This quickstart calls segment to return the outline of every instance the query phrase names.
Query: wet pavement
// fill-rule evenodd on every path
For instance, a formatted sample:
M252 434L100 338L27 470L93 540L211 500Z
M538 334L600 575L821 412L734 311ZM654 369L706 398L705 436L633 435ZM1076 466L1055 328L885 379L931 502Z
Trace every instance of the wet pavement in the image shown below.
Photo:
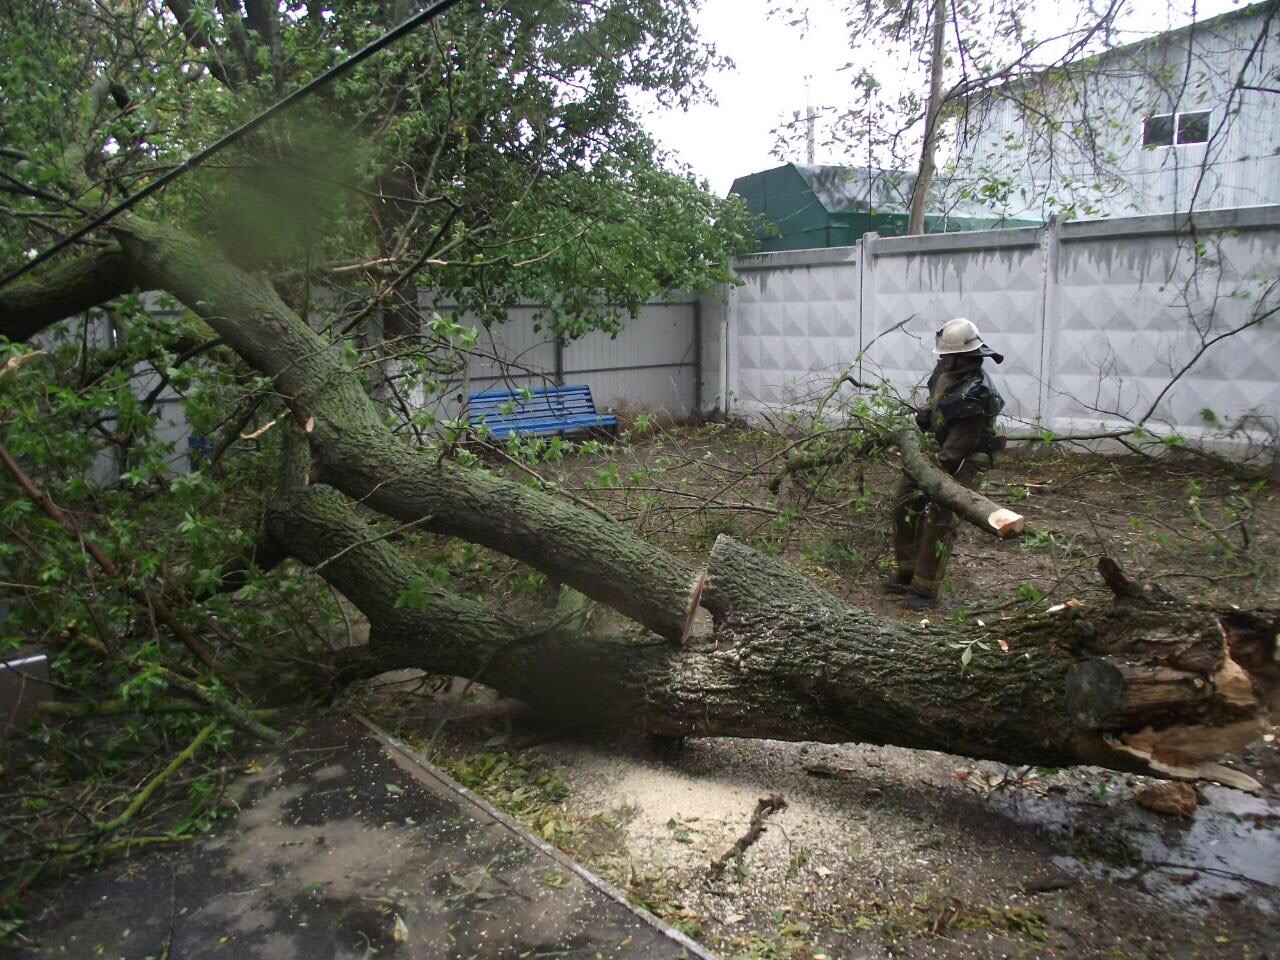
M138 958L262 958L266 960L353 960L382 955L410 958L693 958L710 956L682 935L626 903L616 891L376 731L351 718L335 718L318 725L280 751L262 756L242 782L241 812L196 843L119 862L60 886L24 929L40 946L19 956Z

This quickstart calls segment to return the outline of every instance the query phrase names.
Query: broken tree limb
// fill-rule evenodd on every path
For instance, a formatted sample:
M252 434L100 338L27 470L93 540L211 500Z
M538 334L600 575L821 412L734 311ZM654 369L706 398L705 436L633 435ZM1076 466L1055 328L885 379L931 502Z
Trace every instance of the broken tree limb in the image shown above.
M1276 636L1248 613L1230 628L1211 610L1084 607L991 623L977 633L960 624L900 623L851 607L785 566L731 538L719 537L711 554L703 596L716 611L714 632L677 647L651 634L587 635L573 628L526 628L507 616L422 579L402 551L370 535L348 499L332 488L315 485L272 507L269 528L296 557L311 564L342 550L320 573L361 609L372 623L370 644L341 654L345 679L408 666L476 679L553 721L630 728L672 736L734 736L901 745L1016 763L1058 766L1093 764L1166 776L1195 777L1220 771L1204 766L1260 735L1269 724L1268 692L1280 684L1234 660L1233 643L1254 663L1271 662ZM399 592L414 583L431 592L428 603L396 606Z
M221 674L222 670L208 649L164 603L144 585L131 583L97 545L94 541L83 534L76 524L47 494L40 490L12 456L4 445L0 442L0 463L12 476L26 497L47 516L80 542L85 551L110 578L118 583L125 593L166 626L181 643L203 664L215 673Z
M206 244L178 230L129 217L118 218L111 230L148 285L169 291L202 318L251 366L272 378L297 423L305 426L322 477L353 499L402 522L420 523L423 529L456 536L510 555L636 620L670 641L682 641L697 601L697 573L677 557L638 538L624 526L525 485L406 446L389 429L354 370L281 299L266 278L243 271Z
M719 880L731 860L736 859L740 861L746 850L756 842L765 831L765 820L771 815L787 806L785 799L781 795L773 794L759 799L751 817L748 830L720 857L713 861L708 867L708 879Z
M1025 520L1022 516L993 502L978 492L965 487L949 476L922 450L918 430L908 426L899 430L896 435L896 442L901 454L904 468L913 476L920 487L931 500L949 509L970 523L1000 538L1009 538L1024 532Z
M117 245L95 250L38 273L31 279L13 283L0 290L0 334L15 342L25 341L56 321L87 310L134 289L138 283L132 264Z
M1174 596L1155 583L1139 583L1128 577L1114 560L1105 556L1099 559L1097 567L1101 577L1113 594L1118 603L1126 603L1149 608L1177 601Z
M839 446L830 445L831 434L823 434L822 438L828 441L828 445L801 449L786 458L781 468L769 481L768 488L771 493L778 494L785 480L815 471L823 467L836 466L850 459L863 460L883 447L883 440L878 435L866 434L860 437L845 437Z
M155 675L163 679L169 687L204 704L210 711L219 715L227 722L269 743L280 743L284 738L280 733L262 723L255 715L256 711L244 708L225 697L209 690L197 683L180 676L165 668L153 665L152 669Z

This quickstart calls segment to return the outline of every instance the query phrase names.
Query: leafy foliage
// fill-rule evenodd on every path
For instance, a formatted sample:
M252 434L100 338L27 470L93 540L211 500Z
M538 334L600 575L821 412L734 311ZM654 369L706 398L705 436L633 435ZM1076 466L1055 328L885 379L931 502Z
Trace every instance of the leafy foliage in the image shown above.
M450 450L461 429L438 418L427 401L443 391L512 303L540 302L539 323L565 340L598 329L614 332L650 298L730 280L726 259L749 241L745 212L669 166L642 128L632 103L639 92L676 106L702 95L701 75L721 61L693 30L694 1L614 0L592 3L519 1L465 5L414 33L142 204L140 212L207 238L242 267L269 276L283 300L310 320L387 409L388 421L413 442ZM9 611L0 628L0 651L35 645L49 651L54 686L86 715L39 721L0 758L8 781L24 786L21 815L5 820L6 870L35 863L0 892L8 911L41 870L92 861L101 845L57 853L85 824L58 811L73 790L93 821L110 823L160 758L191 742L212 702L236 709L314 688L315 662L352 639L351 616L317 576L254 554L265 503L279 487L282 439L292 425L275 390L168 296L138 293L101 302L91 314L42 333L39 352L3 339L21 318L0 312L0 417L6 450L67 517L73 530L47 516L8 473L0 474L0 564ZM375 38L408 14L404 3L342 0L306 4L72 0L0 5L0 202L0 264L7 270ZM185 787L185 801L152 821L149 810L121 832L184 836L213 822L222 790L206 766ZM203 664L156 617L161 602L210 655ZM419 606L452 571L428 563L422 586L400 599ZM194 434L191 448L174 445L177 411ZM111 251L116 242L108 229L92 236L88 251ZM418 315L419 289L446 305ZM560 458L562 442L550 440L532 456ZM35 273L26 291L51 282L57 267ZM90 558L85 544L95 544L117 576ZM411 550L428 540L410 531L401 537ZM178 713L160 707L194 695ZM209 737L221 750L226 728Z

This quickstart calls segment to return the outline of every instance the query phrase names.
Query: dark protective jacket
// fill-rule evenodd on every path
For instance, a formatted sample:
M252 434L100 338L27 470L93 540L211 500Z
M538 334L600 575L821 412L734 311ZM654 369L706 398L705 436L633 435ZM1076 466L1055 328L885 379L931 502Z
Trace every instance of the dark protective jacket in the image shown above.
M933 435L939 444L941 466L953 474L967 459L976 467L992 466L999 443L995 433L995 419L1004 407L1004 400L978 360L964 369L947 371L939 361L928 381L929 399L926 406L917 413L916 422L921 429Z

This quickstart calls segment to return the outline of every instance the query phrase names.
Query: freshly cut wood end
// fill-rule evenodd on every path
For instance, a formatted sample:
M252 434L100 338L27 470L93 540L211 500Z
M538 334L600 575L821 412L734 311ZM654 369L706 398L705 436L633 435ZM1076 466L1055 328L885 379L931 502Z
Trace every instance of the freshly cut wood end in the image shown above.
M1106 743L1114 749L1144 762L1153 773L1174 779L1187 780L1205 779L1251 792L1257 792L1261 786L1252 777L1214 762L1218 756L1241 749L1269 729L1269 716L1258 717L1217 726L1183 725L1170 727L1158 731L1149 727L1139 732L1122 734L1118 737L1104 734Z
M1025 525L1025 518L1021 515L1006 508L1000 508L989 514L987 522L1000 538L1006 538L1020 534L1023 530Z
M692 585L685 621L680 638L681 645L687 641L692 631L700 604L706 578L706 571L701 571L695 578Z
M1161 761L1145 750L1131 746L1109 735L1103 736L1108 745L1117 751L1139 759L1155 774L1177 780L1192 781L1206 780L1252 793L1259 793L1262 788L1259 782L1246 774L1210 761L1191 764L1178 764Z

